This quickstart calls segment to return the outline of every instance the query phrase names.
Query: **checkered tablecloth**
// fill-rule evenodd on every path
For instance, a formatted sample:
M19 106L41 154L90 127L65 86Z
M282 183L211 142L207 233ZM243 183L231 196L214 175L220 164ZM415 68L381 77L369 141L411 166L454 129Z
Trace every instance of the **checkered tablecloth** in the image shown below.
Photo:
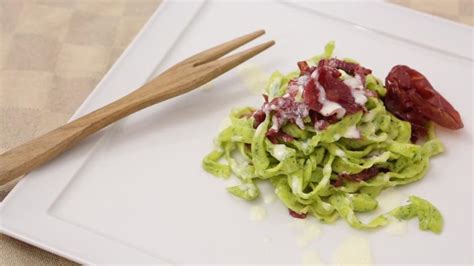
M134 37L158 5L160 0L0 0L0 153L31 139L66 122ZM0 265L30 265L73 264L67 260L8 237L0 235ZM0 188L0 201L15 183Z
M159 0L0 0L0 153L35 137L64 123L87 96L105 73L133 38L159 4ZM0 235L0 265L65 265L74 264L67 260L8 237ZM473 3L469 0L394 0L391 2L474 26ZM15 183L0 188L0 201Z

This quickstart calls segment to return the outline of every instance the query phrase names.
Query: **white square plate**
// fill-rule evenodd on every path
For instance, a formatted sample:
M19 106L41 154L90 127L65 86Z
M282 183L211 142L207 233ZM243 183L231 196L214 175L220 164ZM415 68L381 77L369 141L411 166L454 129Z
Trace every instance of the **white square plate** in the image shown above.
M2 232L76 261L84 263L296 263L317 259L329 263L340 259L339 254L348 248L368 255L361 260L373 260L376 264L472 263L472 97L473 79L472 28L422 14L382 2L331 2L283 3L266 1L258 3L240 2L164 2L138 36L76 113L74 119L128 93L152 76L184 58L199 51L237 36L262 28L268 30L265 39L275 39L277 44L245 65L217 79L211 86L168 101L131 116L85 141L56 160L33 172L23 179L10 194L1 206L1 228ZM331 225L319 224L314 218L303 222L292 219L280 202L266 203L261 199L253 203L244 202L225 192L226 183L205 173L201 167L201 160L211 147L220 125L232 107L249 105L259 106L262 98L249 90L255 77L261 78L275 70L285 72L296 69L296 62L319 53L328 40L337 41L336 56L355 58L383 78L394 64L407 64L424 73L434 85L461 113L466 127L460 131L437 130L448 151L433 159L429 171L423 181L396 189L405 195L414 194L426 198L439 208L446 220L442 235L419 231L415 221L410 221L406 233L392 236L388 231L358 232L342 222ZM249 218L249 213L257 207L266 211L266 218L257 222ZM267 186L262 194L272 194Z

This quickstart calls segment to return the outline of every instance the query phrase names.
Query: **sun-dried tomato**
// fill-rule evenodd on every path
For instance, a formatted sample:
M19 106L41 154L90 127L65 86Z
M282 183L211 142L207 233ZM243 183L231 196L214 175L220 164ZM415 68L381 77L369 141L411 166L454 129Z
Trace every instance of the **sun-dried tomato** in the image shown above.
M401 65L394 66L386 78L385 84L387 88L387 93L384 98L384 102L388 110L401 119L412 123L412 141L414 142L418 139L426 135L426 126L428 121L432 121L441 126L451 129L459 129L463 127L463 123L459 114L449 102L435 90L428 80L419 72L407 66Z

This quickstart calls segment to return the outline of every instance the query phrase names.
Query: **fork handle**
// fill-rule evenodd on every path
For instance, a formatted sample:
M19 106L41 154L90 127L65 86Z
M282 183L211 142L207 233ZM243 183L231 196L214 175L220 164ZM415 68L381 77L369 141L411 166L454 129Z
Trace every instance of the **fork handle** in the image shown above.
M246 35L207 50L189 58L175 65L130 94L114 102L45 134L35 139L8 151L0 155L0 186L5 184L54 158L83 139L116 121L126 116L149 106L181 94L185 93L202 85L249 59L272 46L275 42L269 41L235 54L216 60L231 51L263 34L264 30Z
M137 111L170 97L166 93L152 99L146 96L147 88L154 87L156 80L145 85L141 88L124 97L90 113L53 130L41 136L12 149L0 155L0 186L5 184L29 172L35 168L44 164L62 153L82 140L94 133L104 128L114 122Z

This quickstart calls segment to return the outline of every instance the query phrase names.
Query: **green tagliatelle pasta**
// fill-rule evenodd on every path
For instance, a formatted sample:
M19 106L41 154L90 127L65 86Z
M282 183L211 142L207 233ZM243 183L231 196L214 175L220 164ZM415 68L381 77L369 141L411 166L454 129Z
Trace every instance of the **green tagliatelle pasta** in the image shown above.
M369 97L365 105L366 111L347 115L339 121L320 131L316 130L308 124L304 130L290 123L283 126L282 131L293 137L292 141L282 144L274 144L266 138L266 134L272 124L272 116L267 116L264 121L254 128L253 108L247 107L233 110L230 115L230 125L219 134L216 140L216 148L203 159L203 168L217 177L228 178L233 174L240 180L240 185L227 188L230 193L246 200L252 200L258 197L260 193L256 182L267 179L275 188L275 193L288 208L297 213L311 215L326 223L330 223L341 217L354 228L361 229L375 228L386 225L393 218L403 220L418 217L420 229L439 233L442 229L443 220L439 211L427 201L414 196L409 197L409 203L377 217L365 224L357 218L357 213L374 211L378 205L376 198L384 189L414 182L422 178L427 170L430 157L443 151L443 146L434 134L434 127L430 126L427 140L422 145L414 144L410 141L411 131L410 123L400 120L386 110L382 101L377 97ZM299 72L293 72L287 75L276 72L271 75L264 92L270 100L286 94L289 80L299 76ZM342 174L356 174L375 166L386 169L368 180L357 182L345 182L340 186L334 186L333 182ZM381 96L385 95L386 90L378 79L372 75L368 75L365 80L365 87ZM335 43L328 43L323 54L312 58L307 61L310 65L316 65L320 59L331 58ZM345 138L346 133L355 127L360 133L360 138Z

